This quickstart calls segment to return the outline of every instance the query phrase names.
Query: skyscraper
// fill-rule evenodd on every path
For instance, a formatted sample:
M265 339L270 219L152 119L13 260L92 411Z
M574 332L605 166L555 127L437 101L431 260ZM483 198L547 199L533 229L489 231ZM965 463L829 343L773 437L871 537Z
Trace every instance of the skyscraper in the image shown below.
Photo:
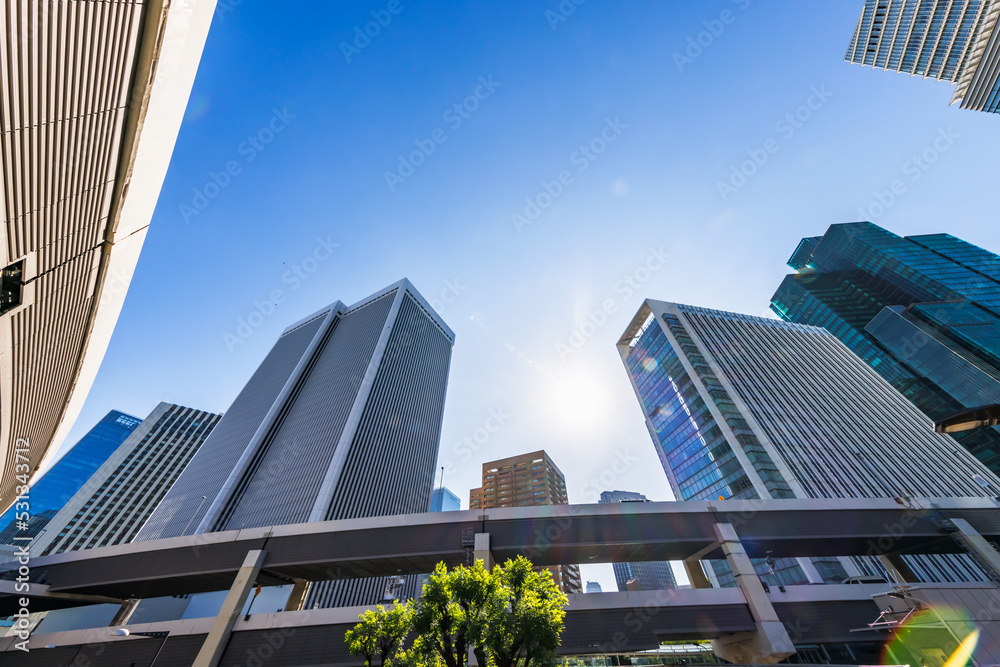
M961 108L1000 113L1000 30L998 24L1000 5L996 0L866 0L845 57L848 62L946 81L956 84L951 103L961 102Z
M130 542L204 442L219 419L219 415L161 402L133 431L128 437L59 511L31 545L31 552L37 556L108 546Z
M482 487L470 490L470 509L476 509L569 504L564 475L544 450L533 452L482 464ZM566 593L578 593L582 591L579 565L562 565L548 568L558 586Z
M429 508L454 334L405 278L349 307L338 301L286 329L201 449L137 537L138 541L195 533L306 522L426 512ZM380 579L330 582L312 586L306 605L325 607L379 602L386 583Z
M931 421L829 332L821 328L646 299L617 345L674 495L680 500L712 500L718 498L786 498L994 496L1000 482L985 466L945 436L933 433ZM835 582L849 576L876 572L868 559L810 559L775 560L776 583ZM908 566L922 580L977 578L980 574L964 557L904 557ZM731 583L731 574L714 561L715 577L724 585ZM993 489L980 487L973 475L987 481ZM759 572L769 573L769 567L760 562Z
M27 528L19 527L15 521L15 507L11 508L0 517L0 545L12 544L12 537L35 537L48 522L87 481L91 476L130 435L143 420L118 411L112 410L101 420L40 478L32 484L29 492L31 513Z
M666 561L612 563L618 589L621 593L635 589L635 584L631 590L628 586L629 581L637 581L641 590L654 590L673 589L677 586L675 577L670 563ZM650 502L648 498L642 494L628 491L615 490L602 492L599 500L600 504L615 503Z
M439 487L434 489L431 496L430 507L430 512L460 511L461 507L461 502L459 497L448 489L444 487Z
M1000 402L1000 257L945 233L901 238L869 222L833 224L824 236L803 239L787 263L798 272L785 278L770 302L773 310L786 321L825 327L934 421L958 409ZM1000 429L987 428L953 434L956 439L995 472L1000 472Z

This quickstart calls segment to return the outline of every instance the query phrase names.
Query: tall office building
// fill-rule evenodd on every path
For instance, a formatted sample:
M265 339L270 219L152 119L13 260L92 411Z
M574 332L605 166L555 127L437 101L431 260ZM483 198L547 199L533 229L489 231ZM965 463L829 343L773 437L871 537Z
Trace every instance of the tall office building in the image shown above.
M785 278L772 299L771 308L786 321L825 327L934 421L958 409L1000 402L1000 256L946 234L899 237L869 222L831 225L824 236L803 239L787 263L798 272ZM957 433L952 436L990 468L1000 473L1000 429L987 428Z
M138 541L204 532L318 521L428 512L433 484L454 334L405 278L349 307L338 301L286 329L213 432L137 537ZM325 607L370 604L382 600L384 579L327 582L312 586L305 606Z
M142 420L118 411L112 410L85 435L41 477L31 485L29 494L31 514L27 527L19 527L15 520L16 508L12 507L0 517L0 545L14 544L13 537L35 537L46 525L139 425Z
M1000 3L995 0L866 0L845 57L848 62L949 82L956 85L951 103L960 102L961 108L1000 113Z
M461 510L461 502L459 497L447 488L443 487L438 487L432 491L429 511L434 512L457 511Z
M637 583L639 590L652 590L675 589L677 585L673 570L669 562L664 561L612 563L617 585L619 592L624 592L637 589ZM602 492L599 500L599 504L618 503L650 502L648 498L642 494L628 491L615 490ZM633 582L632 589L628 587L629 582Z
M219 419L219 415L161 402L133 431L128 437L59 511L31 544L32 555L43 555L123 544L131 541L201 446Z
M569 504L564 475L544 450L521 455L484 463L482 467L482 487L470 490L470 509L480 509ZM563 565L548 568L558 586L566 593L582 593L579 565Z
M989 469L946 436L934 433L929 420L832 334L821 328L646 299L617 345L674 495L680 500L713 500L717 498L791 498L995 496L1000 488L1000 481ZM776 583L835 582L847 577L878 572L868 559L780 559L774 563ZM980 572L961 556L904 557L909 568L922 580L979 578ZM711 564L719 584L732 584L731 576L719 560ZM765 562L757 564L762 574L770 572ZM976 479L987 481L991 488L983 488Z

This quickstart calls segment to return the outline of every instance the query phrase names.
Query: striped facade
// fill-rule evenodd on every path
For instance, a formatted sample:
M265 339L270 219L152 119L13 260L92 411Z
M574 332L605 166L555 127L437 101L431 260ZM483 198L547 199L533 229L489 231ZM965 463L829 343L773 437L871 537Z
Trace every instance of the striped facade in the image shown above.
M1000 490L1000 480L978 460L946 436L934 434L930 420L832 334L821 328L664 302L646 300L617 346L646 417L646 422L677 500L706 500L718 498L842 498L927 496L992 497ZM870 560L795 559L799 562L778 563L778 583L833 582L839 578L872 572ZM965 559L954 557L906 558L912 570L924 580L969 579L980 575ZM989 483L985 489L976 479Z
M161 402L53 518L31 546L32 554L45 555L109 546L131 542L142 526L197 452L220 419L219 415Z
M451 351L455 336L413 286L405 279L349 307L339 301L286 329L206 443L139 534L137 540L161 539L185 534L307 522L426 512L432 492ZM323 607L373 603L380 599L387 582L381 579L322 583L313 586L306 605Z
M16 442L27 443L29 466L36 472L55 454L77 416L105 352L133 272L164 177L214 9L215 0L168 3L158 1L26 0L6 3L0 19L0 199L4 221L0 257L0 504L6 508L14 496L16 458L11 451Z
M993 112L1000 112L1000 32L998 26L1000 3L995 0L866 0L845 57L851 63L957 83L951 103L961 102L961 108Z

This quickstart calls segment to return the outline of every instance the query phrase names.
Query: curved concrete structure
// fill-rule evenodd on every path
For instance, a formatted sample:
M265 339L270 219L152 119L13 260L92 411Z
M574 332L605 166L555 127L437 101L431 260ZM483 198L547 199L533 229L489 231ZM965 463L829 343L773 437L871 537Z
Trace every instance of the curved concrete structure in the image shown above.
M0 263L3 275L0 327L0 507L6 508L16 497L17 474L33 474L55 454L79 413L109 343L164 179L214 11L216 0L125 0L110 2L28 0L9 4L0 17L0 69L3 73L0 95L0 199L5 221Z

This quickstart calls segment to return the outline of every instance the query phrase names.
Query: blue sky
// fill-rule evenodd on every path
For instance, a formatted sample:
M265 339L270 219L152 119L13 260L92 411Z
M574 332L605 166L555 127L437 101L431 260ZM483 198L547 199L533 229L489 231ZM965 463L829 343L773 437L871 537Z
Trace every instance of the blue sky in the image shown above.
M862 0L814 3L715 0L700 2L562 2L523 3L384 1L310 4L308 12L282 11L261 1L220 0L180 136L131 288L100 373L67 444L74 442L111 408L145 416L160 400L224 412L286 325L337 299L351 303L406 275L456 331L440 458L450 469L445 484L467 501L484 461L544 447L565 472L572 502L595 501L598 487L627 488L664 501L671 495L614 345L644 296L762 315L799 238L823 233L828 224L868 218L899 234L948 232L994 251L1000 250L995 160L1000 117L949 107L950 85L847 65L843 60ZM613 590L610 566L583 571ZM504 424L486 439L481 436L492 410ZM282 298L265 319L258 312L277 289ZM476 452L457 444L480 435Z

